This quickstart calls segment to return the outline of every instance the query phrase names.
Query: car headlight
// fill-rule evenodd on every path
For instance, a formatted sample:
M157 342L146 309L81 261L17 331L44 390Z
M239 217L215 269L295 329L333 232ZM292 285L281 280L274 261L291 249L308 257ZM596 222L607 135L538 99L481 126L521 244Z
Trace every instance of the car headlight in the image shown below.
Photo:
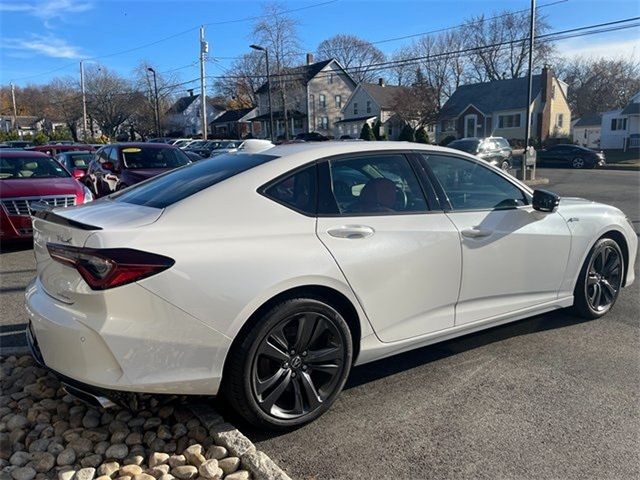
M87 203L93 201L94 199L93 195L90 189L83 185L84 201L83 203Z

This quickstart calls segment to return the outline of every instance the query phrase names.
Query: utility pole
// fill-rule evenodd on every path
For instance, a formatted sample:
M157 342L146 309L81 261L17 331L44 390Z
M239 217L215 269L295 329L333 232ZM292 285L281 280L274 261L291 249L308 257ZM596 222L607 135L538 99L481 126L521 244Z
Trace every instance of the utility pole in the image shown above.
M84 71L84 67L82 59L80 62L80 70L81 92L82 96L83 116L83 139L86 143L87 139L87 116L86 95L85 88Z
M154 81L155 111L156 137L160 137L160 130L159 109L159 102L157 82L157 78L155 70L151 66L146 69L151 72L152 72Z
M13 83L10 84L11 90L12 99L13 113L13 129L16 129L17 125L17 109L15 95L15 87Z
M254 44L249 47L255 50L265 52L266 68L266 73L268 96L269 117L270 123L269 122L270 138L273 143L275 138L274 133L274 127L273 108L271 94L270 72L269 65L269 59L268 50L264 47Z
M532 87L533 65L533 54L534 46L535 24L536 0L531 0L529 39L528 70L528 78L527 103L525 131L525 149L523 154L522 171L522 179L526 181L527 159L527 154L529 147L531 132L531 105Z
M208 53L208 44L205 40L205 33L204 26L200 26L200 68L201 98L202 132L202 139L207 140L207 124L206 101L205 69L206 54Z

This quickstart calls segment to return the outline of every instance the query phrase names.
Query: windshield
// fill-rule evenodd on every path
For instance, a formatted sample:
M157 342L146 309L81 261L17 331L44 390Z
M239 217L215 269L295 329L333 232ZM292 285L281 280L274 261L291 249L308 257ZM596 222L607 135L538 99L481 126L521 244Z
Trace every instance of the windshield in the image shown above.
M180 150L173 148L143 147L126 147L122 148L122 155L125 167L131 169L149 169L176 168L188 164L190 161L186 155Z
M203 160L173 171L155 177L109 196L111 200L158 208L163 208L181 200L230 177L273 159L275 156L255 154L225 154L209 160Z
M479 142L476 140L457 140L450 143L448 147L463 151L469 153L473 153L473 154L477 152Z
M10 157L0 156L0 179L27 179L46 178L69 177L69 173L57 162L50 158L28 156L22 157Z

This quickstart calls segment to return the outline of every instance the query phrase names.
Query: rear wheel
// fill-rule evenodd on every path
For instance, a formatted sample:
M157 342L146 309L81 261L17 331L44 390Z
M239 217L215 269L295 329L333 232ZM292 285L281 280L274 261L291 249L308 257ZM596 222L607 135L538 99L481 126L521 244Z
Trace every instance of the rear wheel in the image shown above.
M508 171L511 169L511 165L510 165L509 161L505 160L503 160L501 164L501 169L504 171Z
M572 159L571 163L571 167L575 169L580 169L585 168L586 163L584 159L580 157L576 157Z
M223 390L231 404L249 423L276 429L296 427L312 421L324 413L331 405L343 387L351 367L353 352L351 336L348 326L340 313L325 302L315 298L295 298L276 305L262 319L230 352Z
M593 319L601 317L613 307L621 289L625 270L624 259L620 247L612 238L602 238L594 245L581 270L580 275L574 291L574 311L579 315L585 318Z

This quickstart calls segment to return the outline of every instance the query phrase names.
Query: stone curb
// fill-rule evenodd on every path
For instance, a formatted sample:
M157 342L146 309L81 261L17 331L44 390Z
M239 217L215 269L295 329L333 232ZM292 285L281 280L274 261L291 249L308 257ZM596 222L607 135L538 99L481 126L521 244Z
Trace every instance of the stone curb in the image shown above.
M525 184L529 186L545 185L549 184L549 180L550 179L541 177L542 178L537 178L533 180L528 180L524 181Z
M240 458L242 467L250 472L255 480L292 480L289 476L263 452L256 449L255 445L244 435L232 425L226 422L220 415L204 404L195 404L190 407L195 416L200 420L213 438L216 444L224 447L233 455Z

